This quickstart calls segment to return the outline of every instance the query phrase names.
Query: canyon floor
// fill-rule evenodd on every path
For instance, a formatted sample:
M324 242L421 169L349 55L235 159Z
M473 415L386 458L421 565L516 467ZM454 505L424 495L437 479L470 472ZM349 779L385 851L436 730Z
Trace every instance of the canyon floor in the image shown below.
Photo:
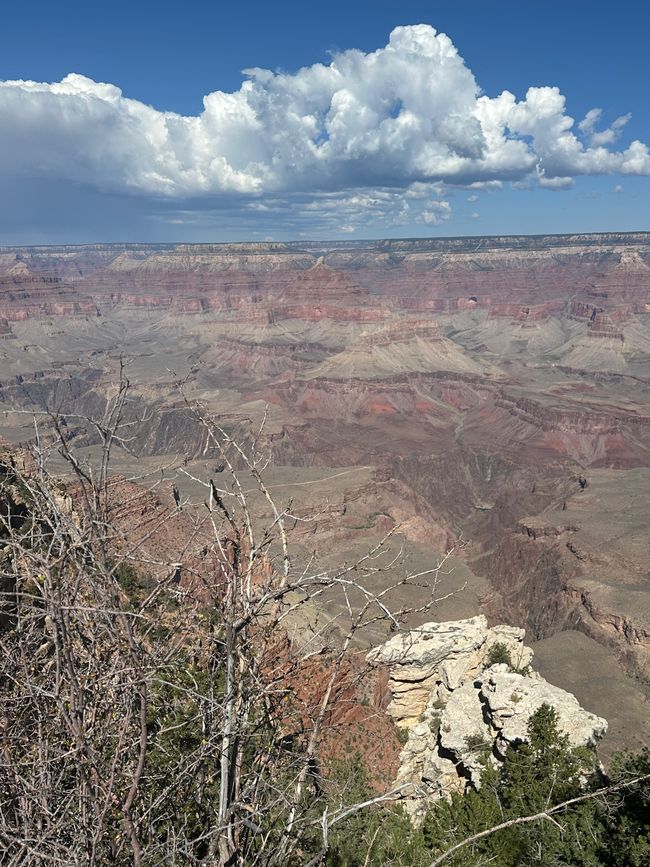
M62 420L69 442L80 456L97 454L97 437L83 417L102 418L123 364L131 385L128 412L135 424L127 451L115 449L113 469L170 497L175 483L188 509L200 505L218 457L191 409L198 405L243 439L267 415L260 445L271 457L266 483L281 502L292 498L300 522L294 538L298 558L315 554L324 566L355 559L395 526L392 545L403 553L376 580L387 582L402 569L424 570L454 549L434 590L436 619L464 618L482 611L491 620L525 627L541 673L575 694L583 706L611 721L604 752L650 743L650 570L650 234L638 234L420 240L320 244L172 245L0 248L0 435L15 443L33 440L35 415L47 440L50 411ZM418 605L432 595L429 578L401 602ZM325 600L324 617L343 614ZM54 453L51 468L66 471Z

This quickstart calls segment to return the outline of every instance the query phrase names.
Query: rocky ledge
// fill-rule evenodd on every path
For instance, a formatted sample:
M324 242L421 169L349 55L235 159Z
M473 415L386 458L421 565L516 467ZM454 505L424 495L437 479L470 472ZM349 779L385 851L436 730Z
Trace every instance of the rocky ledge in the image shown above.
M407 740L400 756L400 765L396 780L406 798L407 811L416 819L422 816L430 800L448 797L455 792L464 792L468 786L480 788L485 759L496 765L503 759L509 745L527 741L527 721L543 703L552 706L558 714L558 725L574 746L594 747L607 731L607 722L583 709L572 694L550 684L531 668L533 652L524 645L524 630L506 626L487 627L486 617L478 616L467 620L442 623L428 623L409 632L397 635L368 654L369 663L387 667L390 701L386 710L406 733Z

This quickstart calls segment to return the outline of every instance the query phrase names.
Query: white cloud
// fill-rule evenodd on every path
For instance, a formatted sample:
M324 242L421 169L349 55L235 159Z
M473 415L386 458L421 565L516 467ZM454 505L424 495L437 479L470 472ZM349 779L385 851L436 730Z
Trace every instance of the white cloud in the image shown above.
M409 186L405 191L388 188L365 189L361 188L348 191L293 195L289 198L273 199L273 208L279 213L290 213L290 220L294 222L308 222L314 229L324 233L334 234L382 226L439 225L450 218L452 210L449 201L438 198L439 192L436 185L417 183Z
M577 125L580 131L588 142L590 146L595 147L612 144L618 139L623 129L632 117L631 113L620 116L614 120L610 126L600 131L596 131L595 127L602 117L602 109L595 108L588 111L584 119Z
M560 190L569 189L574 183L574 178L569 176L553 176L547 177L544 171L540 171L537 179L540 186L547 189Z
M386 47L370 53L351 50L335 55L329 65L316 64L291 74L250 68L238 92L216 91L205 96L203 113L188 117L159 110L127 97L116 87L73 74L54 84L25 81L0 81L0 173L68 181L110 192L165 200L206 198L247 201L251 216L289 207L308 213L326 227L335 220L344 231L370 218L397 225L409 223L436 224L448 219L452 209L443 196L450 185L482 190L499 188L506 180L516 187L532 183L556 189L568 187L577 175L650 174L650 152L639 140L618 151L610 149L631 117L626 113L598 132L602 111L593 108L574 129L574 121L566 112L565 98L556 87L531 87L521 101L507 90L493 98L484 94L450 39L426 24L395 28Z
M611 192L617 194L621 193L624 191L624 187L622 185L618 184L612 188Z

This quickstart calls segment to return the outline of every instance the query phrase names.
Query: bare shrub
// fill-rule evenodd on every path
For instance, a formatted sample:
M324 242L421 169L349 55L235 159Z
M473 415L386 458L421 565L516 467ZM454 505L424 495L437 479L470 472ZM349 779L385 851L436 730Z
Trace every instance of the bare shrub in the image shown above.
M2 587L0 618L0 841L7 865L100 865L299 864L312 850L316 864L327 851L329 829L358 809L399 797L399 791L385 791L354 804L332 801L319 761L320 747L334 717L340 684L360 632L382 622L395 630L414 609L390 607L402 587L426 580L432 591L424 609L434 603L438 575L447 557L424 572L403 575L379 592L375 577L400 557L386 554L393 530L355 562L322 571L313 557L299 564L292 560L291 534L298 520L290 504L278 503L264 480L268 457L260 452L263 425L243 443L229 435L217 420L193 408L220 463L219 484L204 481L205 501L201 508L184 508L186 536L173 557L159 549L160 534L178 518L183 505L175 490L175 503L153 527L143 519L118 520L123 504L109 467L113 447L128 449L135 422L124 422L129 383L123 378L103 420L87 420L101 436L102 448L94 466L76 456L54 416L54 442L45 447L37 424L34 448L27 459L8 453L2 460L0 532ZM310 622L322 599L335 597L342 612L337 643L326 651L320 626L301 641L292 641L285 626ZM66 459L74 481L64 487L47 471L47 452L54 447ZM297 689L308 661L323 655L322 677L315 695ZM268 518L262 522L252 514L251 497L264 503Z

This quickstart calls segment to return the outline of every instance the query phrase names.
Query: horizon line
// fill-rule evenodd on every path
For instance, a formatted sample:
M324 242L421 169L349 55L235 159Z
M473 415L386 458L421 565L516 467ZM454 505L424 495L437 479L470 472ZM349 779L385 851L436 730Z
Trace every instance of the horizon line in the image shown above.
M357 246L363 244L402 243L429 243L453 241L561 238L579 237L588 238L602 238L610 236L627 236L650 235L650 229L635 230L586 232L536 233L516 233L398 237L343 239L329 239L325 238L277 240L257 240L253 239L233 241L111 241L20 244L0 244L0 251L10 251L28 249L51 248L136 247L150 247L167 248L189 246L201 247L228 246L248 246L252 245L267 246L273 245L296 246L330 245L343 246Z

